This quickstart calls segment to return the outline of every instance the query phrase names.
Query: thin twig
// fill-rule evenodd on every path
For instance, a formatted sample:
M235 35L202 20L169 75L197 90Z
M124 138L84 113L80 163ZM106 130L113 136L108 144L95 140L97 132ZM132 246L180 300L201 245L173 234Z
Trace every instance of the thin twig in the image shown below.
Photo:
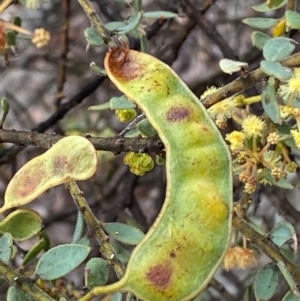
M108 262L114 269L118 278L121 279L125 272L125 268L121 262L120 262L115 253L109 242L109 238L106 234L104 230L103 224L97 219L91 210L82 192L79 188L75 181L71 181L66 184L67 188L70 192L77 207L77 209L81 211L84 219L91 233L97 240L100 246L100 251L107 260Z
M12 2L14 0L4 0L0 5L0 13L4 11Z
M87 138L93 143L94 147L98 150L103 150L113 152L115 153L132 151L137 152L143 151L144 152L154 152L161 151L164 147L162 143L158 137L146 138L126 138L122 139L122 143L119 143L120 137L116 136L116 137L101 138L93 137L86 135ZM32 145L46 149L50 148L54 144L65 136L54 134L43 134L25 131L5 130L0 130L0 143L6 142L16 144L21 146Z
M104 25L104 24L91 5L88 0L78 0L79 3L82 7L86 14L90 20L93 27L102 35L104 42L108 47L109 48L111 48L115 46L115 44L111 37L110 33Z
M138 116L127 126L118 134L119 137L123 137L133 128L142 120L145 118L145 114L143 113Z
M70 8L70 0L63 0L62 3L62 9L64 16L62 31L61 40L61 51L59 64L58 69L58 80L56 98L55 103L57 108L59 108L61 104L61 102L64 97L64 87L66 80L67 59L67 55L69 50L69 38Z
M224 86L214 93L207 96L202 100L203 105L207 108L226 98L235 94L240 93L244 90L252 86L256 83L261 81L264 77L265 78L269 77L259 68L254 71L250 72L246 75L241 76L232 82ZM281 64L284 66L292 68L300 65L300 54L299 52L295 54L282 61Z
M232 60L237 59L237 57L227 43L223 38L218 32L213 24L206 19L201 12L188 0L186 0L181 2L181 8L184 13L194 22L202 29L206 36L214 42L219 48L225 58L234 59Z

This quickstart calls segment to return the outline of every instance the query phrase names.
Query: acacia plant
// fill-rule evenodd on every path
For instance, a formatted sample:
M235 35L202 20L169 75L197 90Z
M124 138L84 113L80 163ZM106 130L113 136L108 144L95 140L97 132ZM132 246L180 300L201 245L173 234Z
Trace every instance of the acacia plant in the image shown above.
M299 220L298 201L300 130L300 54L297 49L300 25L300 15L297 11L297 0L246 1L194 0L145 1L139 0L79 1L3 0L0 4L0 46L2 61L1 87L0 156L1 169L0 266L1 300L16 301L111 300L181 301L186 300L270 300L299 301L300 275L298 245ZM49 109L49 94L53 112L41 122L37 119L33 98ZM202 68L196 61L210 56L211 60L196 80L189 72ZM61 241L57 238L66 226L72 233ZM93 76L84 87L78 79L83 78ZM18 78L15 69L25 76L17 86ZM79 90L69 99L70 88ZM59 232L50 229L60 222ZM42 17L34 19L39 11ZM59 134L47 132L55 129Z

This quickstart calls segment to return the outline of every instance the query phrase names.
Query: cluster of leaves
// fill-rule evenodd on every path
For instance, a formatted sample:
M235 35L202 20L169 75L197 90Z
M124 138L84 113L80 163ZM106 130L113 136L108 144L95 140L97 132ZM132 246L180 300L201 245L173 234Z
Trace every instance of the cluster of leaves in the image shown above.
M300 85L299 68L292 69L282 65L282 61L291 55L295 48L296 43L293 39L285 37L286 32L292 29L298 29L299 13L287 10L282 19L264 18L250 18L242 20L246 25L261 29L268 29L273 28L273 37L262 32L254 31L251 36L253 45L262 51L264 59L260 63L261 70L269 77L263 84L262 94L248 98L239 94L224 100L208 109L210 114L220 128L226 128L227 120L231 118L242 128L227 134L226 139L229 143L231 151L236 158L234 162L234 171L239 176L239 180L245 185L244 191L249 194L255 192L259 183L274 185L286 189L294 189L293 185L287 180L288 173L295 173L299 166L290 155L290 149L300 149L299 121ZM229 73L248 66L244 63L225 60L220 63L223 70ZM263 3L252 8L258 11L265 12L277 9L285 5L287 1L281 1L279 5ZM260 101L265 113L261 116L251 115L251 105ZM216 90L212 89L205 93L203 97Z
M248 196L256 191L259 184L275 186L286 189L295 189L287 178L289 173L295 173L299 167L291 154L291 150L300 148L300 70L285 67L283 61L291 55L295 48L295 41L285 36L291 29L300 30L300 14L288 9L280 19L266 18L247 18L243 22L248 25L263 30L272 30L272 36L260 31L254 31L251 36L252 44L261 50L264 58L259 65L267 80L263 82L262 93L256 96L249 97L239 94L221 101L208 110L210 115L221 129L226 128L229 121L233 121L237 129L226 135L234 160L234 172L244 186L244 192ZM67 275L81 264L86 261L90 253L90 241L83 233L83 216L79 209L77 222L72 243L51 248L49 236L42 229L42 218L38 213L31 210L19 209L8 215L0 223L0 261L7 265L0 267L0 273L4 275L9 268L9 264L18 255L18 242L38 237L36 244L24 255L20 270L25 269L32 279L37 279L36 285L49 296L48 300L58 299L62 300L80 298L80 292L73 287L67 285L59 291L55 285L56 280ZM122 1L129 12L129 18L122 22L110 22L104 25L110 37L116 36L126 45L129 36L140 39L142 50L147 51L147 42L143 23L145 19L173 18L177 14L168 12L144 12L140 9L134 9L133 1ZM284 264L280 262L266 264L257 271L253 284L255 295L258 300L270 300L275 293L282 273L290 287L282 301L300 301L297 285ZM157 134L151 125L143 116L137 120L137 107L124 96L112 98L107 104L90 107L91 110L112 109L121 122L132 122L124 137L152 137ZM22 29L21 17L16 17L10 22L0 21L0 50L7 58L7 48L17 47L17 38L21 38L18 33L30 36L37 47L45 46L49 39L49 34L43 30L32 33ZM62 171L54 168L58 155L50 156L54 149L35 159L37 163L43 160L50 162L53 169L45 171L46 178L42 181L42 187L23 202L16 195L8 201L8 207L22 205L34 199L37 195L55 185L85 178L70 175L68 167ZM107 283L112 258L90 258L85 265L85 286L89 289ZM122 243L130 245L137 245L143 237L142 232L128 225L113 223L100 224L109 236ZM230 249L224 261L224 269L230 269L237 267L244 269L250 267L256 260L256 253L245 243L242 248L236 246ZM292 249L297 250L297 240L294 227L286 221L275 226L270 232L262 234L271 241L282 251L285 245L290 244ZM154 167L154 161L149 154L130 152L125 157L124 162L129 165L132 172L142 175ZM102 47L107 37L93 24L84 31L88 47ZM242 76L247 77L247 64L243 62L235 62L227 60L220 63L221 68L228 73L242 70ZM287 4L287 0L268 1L252 8L258 12L267 12L278 9ZM17 284L10 283L7 300L30 300L26 293L20 290ZM112 244L114 255L123 265L128 262L130 254L121 244ZM260 101L265 113L261 116L252 115L251 106ZM8 111L7 101L3 98L1 102L2 109L1 128ZM37 8L41 1L26 1L22 4ZM102 76L105 72L91 62L92 69ZM201 96L201 100L219 89L211 88ZM111 300L122 300L122 294L116 293ZM157 156L156 164L161 164L164 156ZM82 152L82 143L79 149L71 148L71 150ZM293 261L293 254L289 253L289 259ZM34 166L35 172L40 167ZM25 173L30 175L28 168ZM254 224L251 225L261 232ZM21 183L17 182L16 187Z
M211 116L220 128L226 128L229 118L234 121L238 129L226 135L226 139L229 143L230 150L235 158L233 168L234 172L239 178L240 182L244 184L244 193L253 194L258 189L258 184L271 185L286 189L293 189L294 187L287 178L289 173L296 173L299 167L290 151L300 149L299 121L300 91L300 85L299 68L292 69L282 65L282 61L291 55L295 48L296 41L284 36L293 29L299 30L300 13L286 9L284 16L280 19L266 18L247 18L242 21L249 26L263 30L272 29L272 36L259 31L253 31L251 36L252 44L262 51L264 59L260 63L261 71L265 73L267 79L262 86L262 91L260 95L249 97L239 94L226 99L214 105L208 110ZM296 284L280 261L276 264L270 263L259 269L255 277L253 285L255 294L257 300L270 300L278 289L280 274L284 276L291 289L281 300L299 300L299 293ZM285 243L293 243L294 252L297 252L297 238L293 226L287 222L283 222L276 225L267 236L281 249ZM224 263L225 268L229 269L233 266L238 266L243 269L254 263L253 251L247 248L232 247L227 253ZM225 60L220 61L220 67L225 72L230 73L242 70L247 77L247 63ZM267 12L278 9L287 4L287 1L270 1L253 7L254 11ZM251 105L260 101L265 112L261 117L251 113ZM202 96L203 98L217 89L213 88L209 90ZM241 208L236 207L237 211Z

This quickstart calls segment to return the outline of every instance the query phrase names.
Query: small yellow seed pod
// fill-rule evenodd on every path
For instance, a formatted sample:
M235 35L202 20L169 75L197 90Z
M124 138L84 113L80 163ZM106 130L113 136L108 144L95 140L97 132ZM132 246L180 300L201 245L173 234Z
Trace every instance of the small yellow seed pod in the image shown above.
M122 122L128 122L132 120L136 117L137 114L135 109L118 109L114 111L118 119Z

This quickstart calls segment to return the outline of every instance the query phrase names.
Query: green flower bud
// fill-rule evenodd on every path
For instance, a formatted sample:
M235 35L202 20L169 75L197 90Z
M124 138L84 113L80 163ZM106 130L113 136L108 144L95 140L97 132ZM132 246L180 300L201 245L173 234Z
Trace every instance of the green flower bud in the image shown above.
M118 109L114 111L118 119L122 122L128 122L132 120L136 117L137 114L135 109Z

